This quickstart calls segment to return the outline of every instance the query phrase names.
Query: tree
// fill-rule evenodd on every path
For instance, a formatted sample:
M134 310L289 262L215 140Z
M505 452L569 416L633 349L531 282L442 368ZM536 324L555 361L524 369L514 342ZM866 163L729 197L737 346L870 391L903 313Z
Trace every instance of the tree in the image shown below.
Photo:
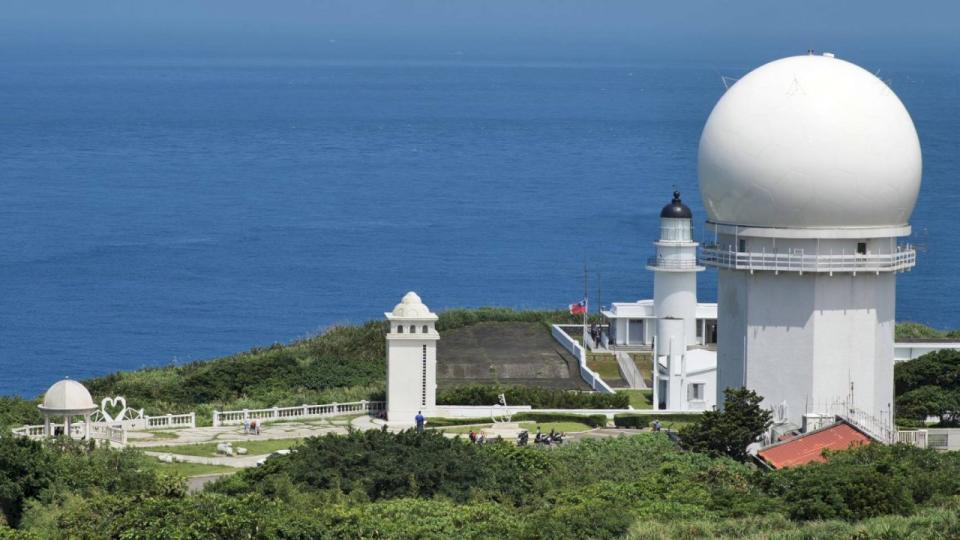
M716 457L727 456L740 461L747 460L746 448L768 429L771 424L772 413L759 405L763 398L751 390L743 388L736 389L729 388L725 390L725 403L723 411L706 411L698 421L682 429L680 433L681 443L684 448Z

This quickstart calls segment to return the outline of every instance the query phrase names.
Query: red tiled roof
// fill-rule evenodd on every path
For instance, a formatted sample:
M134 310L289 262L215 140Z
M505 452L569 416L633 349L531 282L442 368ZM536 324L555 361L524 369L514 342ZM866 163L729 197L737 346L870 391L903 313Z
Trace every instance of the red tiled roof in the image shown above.
M821 462L825 461L822 455L823 449L838 450L847 450L852 446L871 443L870 438L845 423L839 423L828 428L802 435L783 443L768 447L758 452L758 455L775 469L797 466L812 462Z

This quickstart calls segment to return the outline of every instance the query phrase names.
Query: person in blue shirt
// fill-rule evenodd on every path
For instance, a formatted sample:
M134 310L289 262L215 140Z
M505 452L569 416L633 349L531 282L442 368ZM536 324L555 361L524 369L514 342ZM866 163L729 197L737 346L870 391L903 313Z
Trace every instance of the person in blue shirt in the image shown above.
M416 425L416 429L417 433L423 433L424 429L425 419L423 415L422 416L422 411L418 411L418 413L415 418Z

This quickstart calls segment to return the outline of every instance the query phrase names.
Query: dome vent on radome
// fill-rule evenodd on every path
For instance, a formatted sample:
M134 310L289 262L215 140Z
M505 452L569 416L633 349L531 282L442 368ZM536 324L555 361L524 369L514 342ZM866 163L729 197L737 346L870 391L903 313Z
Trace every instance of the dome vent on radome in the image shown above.
M434 316L416 293L411 291L404 295L400 303L396 305L391 314L393 317L404 318L430 318Z
M73 380L65 379L54 384L45 392L43 403L38 407L42 410L52 412L64 411L62 412L72 411L78 414L85 412L94 412L97 408L89 392L83 384Z
M762 227L829 228L906 226L916 202L921 180L921 153L917 132L906 108L887 84L860 67L828 54L788 57L765 64L744 76L723 95L709 116L701 136L698 163L699 187L710 222Z

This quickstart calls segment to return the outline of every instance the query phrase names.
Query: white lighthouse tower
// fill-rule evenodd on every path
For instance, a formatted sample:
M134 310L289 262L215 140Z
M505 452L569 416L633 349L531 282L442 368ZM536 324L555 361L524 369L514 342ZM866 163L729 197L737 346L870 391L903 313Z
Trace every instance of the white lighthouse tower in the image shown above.
M720 396L725 387L746 387L757 391L774 410L776 421L799 425L819 414L855 416L878 436L886 436L893 420L893 372L896 274L915 266L915 250L897 240L910 234L909 220L916 201L921 180L921 151L915 127L905 107L887 85L866 70L826 53L781 59L759 67L736 82L717 103L705 125L699 147L699 182L713 242L703 248L701 262L718 269L718 376Z
M422 411L424 416L434 415L436 404L436 347L439 337L435 325L438 317L427 308L416 293L408 292L391 312L385 314L390 326L386 337L387 359L387 420L392 424L413 424L415 416Z
M697 242L693 241L692 228L692 212L682 201L679 192L675 191L671 202L662 209L660 216L660 238L655 243L656 255L648 260L647 269L654 272L654 312L656 319L656 330L654 346L654 404L663 403L668 410L701 410L712 407L715 401L706 393L715 389L716 352L698 346L697 291L697 273L706 269L697 262Z

